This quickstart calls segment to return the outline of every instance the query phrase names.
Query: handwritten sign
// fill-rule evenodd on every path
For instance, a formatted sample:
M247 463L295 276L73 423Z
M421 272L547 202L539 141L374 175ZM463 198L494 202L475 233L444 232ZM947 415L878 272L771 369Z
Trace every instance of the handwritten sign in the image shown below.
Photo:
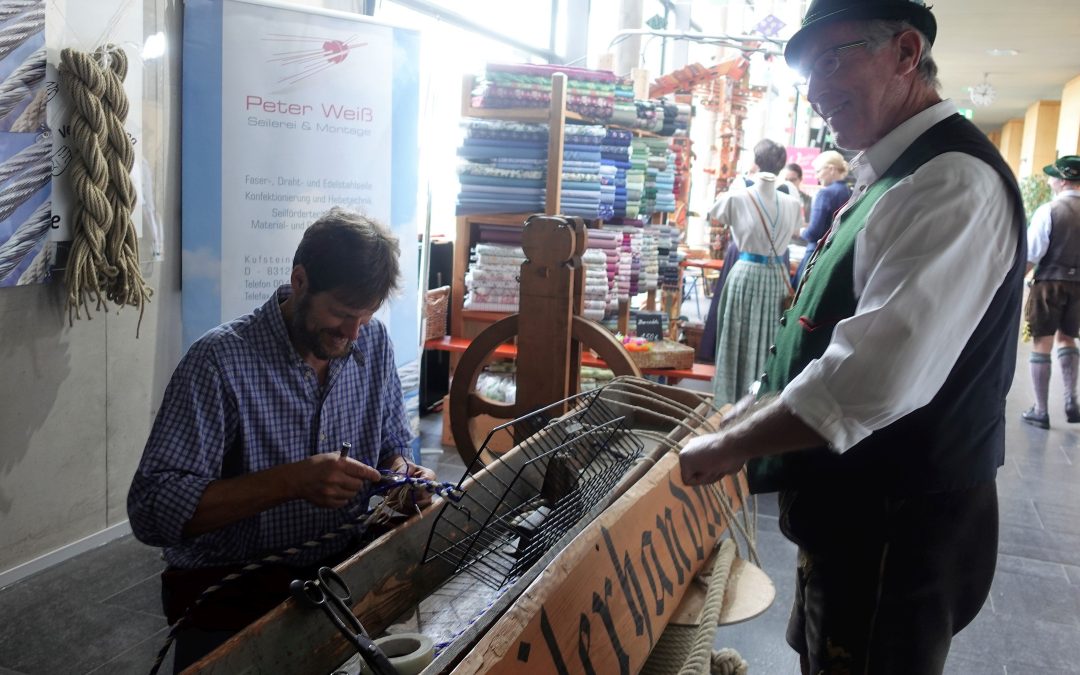
M504 673L509 675L591 673L637 674L676 609L683 595L727 526L717 486L687 487L680 480L677 454L668 453L648 473L581 533L526 591L453 672L458 673ZM738 494L730 478L721 485L730 494Z

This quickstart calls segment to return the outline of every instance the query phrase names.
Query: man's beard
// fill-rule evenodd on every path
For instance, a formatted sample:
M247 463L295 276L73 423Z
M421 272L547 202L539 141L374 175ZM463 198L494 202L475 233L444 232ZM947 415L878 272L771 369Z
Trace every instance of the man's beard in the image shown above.
M307 325L310 314L310 298L305 294L298 298L292 321L293 335L296 340L301 351L307 351L320 360L327 360L347 356L351 351L351 340L347 341L341 349L335 350L329 347L322 338L326 336L327 340L334 339L335 335L325 330L310 330Z

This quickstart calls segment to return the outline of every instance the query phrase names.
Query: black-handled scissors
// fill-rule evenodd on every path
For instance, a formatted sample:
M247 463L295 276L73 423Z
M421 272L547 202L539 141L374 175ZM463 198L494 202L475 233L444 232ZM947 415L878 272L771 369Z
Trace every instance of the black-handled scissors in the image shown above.
M397 671L390 662L388 658L372 640L357 617L353 613L350 607L351 595L346 583L333 569L324 566L317 571L317 580L295 580L290 583L291 594L301 605L311 608L321 607L343 636L352 643L375 675L398 675Z

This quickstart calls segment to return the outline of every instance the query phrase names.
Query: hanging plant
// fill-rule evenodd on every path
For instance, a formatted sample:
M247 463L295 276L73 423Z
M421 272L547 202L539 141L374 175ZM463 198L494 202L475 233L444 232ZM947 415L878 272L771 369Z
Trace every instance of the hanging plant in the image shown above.
M1034 212L1039 206L1048 202L1052 199L1052 194L1048 183L1044 175L1039 174L1025 177L1019 181L1019 185L1022 197L1025 213L1025 221L1029 223Z

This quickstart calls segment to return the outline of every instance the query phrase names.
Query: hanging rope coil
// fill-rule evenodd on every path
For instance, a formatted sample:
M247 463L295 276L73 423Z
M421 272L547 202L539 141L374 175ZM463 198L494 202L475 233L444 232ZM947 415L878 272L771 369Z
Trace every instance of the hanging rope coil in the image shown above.
M177 632L186 624L186 620L196 608L202 605L205 600L223 587L267 565L278 563L301 552L318 548L342 537L362 534L370 523L375 522L385 515L386 502L381 502L378 506L369 509L365 500L362 512L335 529L303 543L248 564L239 570L224 577L217 583L204 590L195 601L172 627L151 668L148 675L156 675L176 637ZM454 483L430 481L383 470L384 481L374 485L369 492L369 496L384 495L404 487L423 490L454 502L460 501L464 494Z
M6 57L31 37L43 31L45 26L45 10L44 3L38 2L27 3L27 8L33 8L20 15L15 9L23 9L19 3L13 3L17 6L11 10L6 10L0 14L0 21L12 16L18 15L17 19L0 29L0 61Z
M4 118L22 101L26 98L29 92L43 80L46 72L46 51L44 46L33 53L0 84L0 118Z
M136 197L130 174L134 161L134 148L124 126L128 111L128 103L121 84L127 72L127 57L116 45L105 45L91 54L67 48L61 52L60 81L74 104L70 129L76 150L71 163L71 177L77 202L73 215L74 238L67 268L69 322L80 317L82 307L90 318L89 299L94 298L97 310L103 308L106 300L140 308L140 320L152 292L143 279L139 264L137 235L131 219Z

